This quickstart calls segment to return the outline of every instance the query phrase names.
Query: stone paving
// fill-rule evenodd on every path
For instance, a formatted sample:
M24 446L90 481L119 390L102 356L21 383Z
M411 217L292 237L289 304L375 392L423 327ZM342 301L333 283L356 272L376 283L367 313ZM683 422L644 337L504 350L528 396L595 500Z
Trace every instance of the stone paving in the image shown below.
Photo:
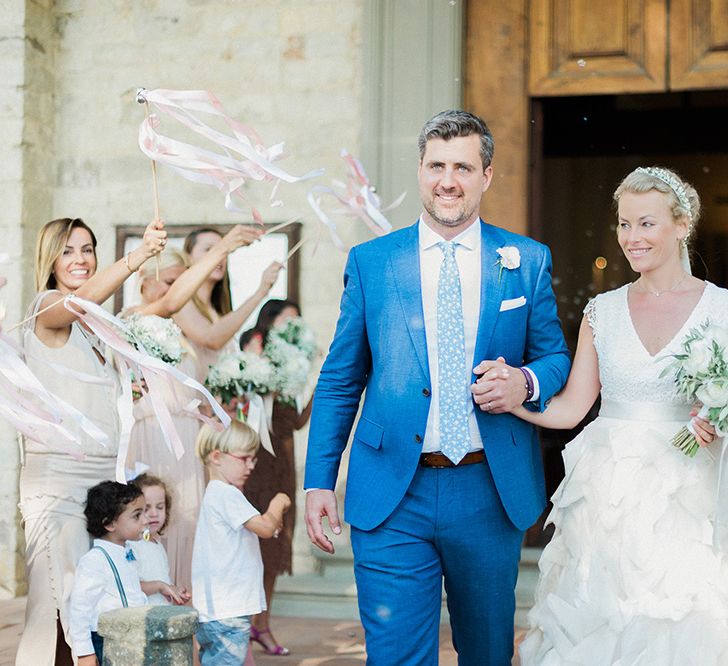
M363 631L358 621L308 618L273 617L276 638L293 652L289 657L277 657L265 655L258 645L254 646L254 655L257 666L359 666L365 662ZM25 598L0 601L0 666L11 666L14 662L15 653L22 629ZM450 633L448 625L441 625L439 666L457 666L456 656L450 642ZM517 630L517 641L523 636L523 630ZM514 659L513 666L518 666L518 660Z

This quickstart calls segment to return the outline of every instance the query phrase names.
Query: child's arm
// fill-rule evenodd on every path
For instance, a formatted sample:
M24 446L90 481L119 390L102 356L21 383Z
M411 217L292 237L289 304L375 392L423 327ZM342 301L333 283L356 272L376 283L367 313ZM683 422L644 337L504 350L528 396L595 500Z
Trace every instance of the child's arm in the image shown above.
M176 586L168 584L162 581L156 580L154 581L140 581L141 587L145 595L150 596L157 593L161 594L171 602L177 605L183 605L191 598L185 588L177 588Z
M74 653L77 655L79 666L94 666L97 662L91 637L91 629L97 606L103 595L105 587L105 580L98 570L96 570L88 556L84 556L79 562L75 575L70 599L69 614L69 636Z
M77 661L78 666L99 666L97 658L95 654L91 654L79 657Z
M291 500L285 493L277 493L271 501L265 513L261 515L254 516L244 523L244 526L261 538L270 538L276 536L282 527L283 515L287 512L291 505Z

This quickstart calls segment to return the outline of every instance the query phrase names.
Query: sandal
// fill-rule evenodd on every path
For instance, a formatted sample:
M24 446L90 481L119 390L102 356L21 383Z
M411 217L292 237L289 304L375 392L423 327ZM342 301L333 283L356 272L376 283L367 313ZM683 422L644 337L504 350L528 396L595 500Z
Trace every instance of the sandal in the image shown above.
M260 644L264 650L266 654L274 656L286 656L290 654L289 650L279 644L275 643L274 647L270 647L260 638L265 634L271 634L270 629L259 630L255 627L251 625L250 632L250 638L251 642L256 642Z

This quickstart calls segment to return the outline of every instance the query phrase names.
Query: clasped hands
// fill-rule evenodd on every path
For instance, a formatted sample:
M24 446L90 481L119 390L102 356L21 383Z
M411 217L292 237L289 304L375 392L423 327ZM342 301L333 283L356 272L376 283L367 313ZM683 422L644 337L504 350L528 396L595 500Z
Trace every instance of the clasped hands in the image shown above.
M495 360L484 360L474 368L474 373L479 376L478 380L470 386L474 401L482 411L499 414L512 411L525 401L527 394L527 390L521 370L507 365L503 357L499 357ZM713 442L716 436L715 428L706 420L698 416L698 409L694 408L691 412L693 426L697 442L701 446L706 446Z
M504 357L499 357L495 360L482 360L474 369L474 373L480 377L470 387L474 401L482 411L497 414L509 412L523 404L527 396L527 389L524 376L520 369L506 365Z

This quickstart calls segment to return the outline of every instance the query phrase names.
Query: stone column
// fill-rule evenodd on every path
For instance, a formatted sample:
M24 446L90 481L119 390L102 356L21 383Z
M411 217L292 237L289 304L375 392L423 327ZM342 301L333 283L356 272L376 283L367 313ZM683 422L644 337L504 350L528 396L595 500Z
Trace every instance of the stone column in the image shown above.
M0 299L5 311L4 329L20 320L34 292L33 269L33 249L38 228L51 218L53 175L53 137L54 65L57 46L53 0L4 0L0 5L0 151L3 160L0 172L0 188L3 204L0 208L1 251L8 254L8 261L0 266L0 276L7 278L7 286L0 290ZM0 419L0 599L25 593L22 531L19 525L18 490L19 451L16 431ZM10 335L17 341L19 336L17 331Z
M192 638L198 626L198 613L189 607L162 606L144 606L133 608L124 608L104 613L99 617L98 632L104 639L104 657L102 666L150 666L162 664L169 666L193 666L193 645Z

